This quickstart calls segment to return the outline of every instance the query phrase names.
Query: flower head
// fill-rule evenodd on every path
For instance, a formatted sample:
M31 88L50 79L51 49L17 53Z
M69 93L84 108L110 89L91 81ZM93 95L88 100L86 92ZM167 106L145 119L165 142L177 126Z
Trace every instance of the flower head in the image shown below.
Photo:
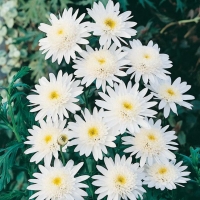
M70 133L67 128L63 128L66 124L66 120L62 121L52 122L51 120L47 123L41 119L40 123L40 127L34 125L33 128L28 130L31 135L27 137L27 141L23 142L26 144L33 145L23 153L27 154L34 153L34 154L31 159L30 162L34 162L39 163L44 157L44 160L46 164L50 164L53 155L56 158L58 158L58 151L60 151L60 145L58 142L61 136L65 136L69 140L72 138ZM62 147L62 151L64 151L65 152L67 147L70 142L69 142Z
M178 185L183 186L179 183L186 183L189 179L190 178L184 178L190 174L190 172L184 171L187 167L188 166L181 166L182 162L182 161L176 164L169 162L164 164L162 163L156 163L151 166L148 166L146 172L147 173L143 183L148 185L149 188L156 187L154 188L163 190L166 188L170 190L175 189L176 189L176 185Z
M124 155L121 159L118 154L117 154L114 161L110 158L104 158L104 163L105 161L106 169L101 166L97 165L98 172L99 171L103 175L96 175L91 178L96 179L92 184L98 187L100 187L96 190L95 194L99 194L98 199L102 199L106 196L108 196L108 199L112 200L119 199L117 200L123 199L127 199L136 200L137 197L140 196L142 200L142 195L145 191L143 187L142 186L142 179L144 178L143 169L139 167L139 163L132 164L132 159L130 156L127 160L125 156Z
M166 130L169 126L161 127L161 120L157 120L155 124L154 123L152 119L148 120L150 121L147 120L150 126L147 130L147 128L142 128L138 131L140 132L135 132L133 133L134 137L130 136L123 137L122 140L124 140L123 144L130 145L132 146L124 150L124 152L129 153L131 153L131 155L137 154L136 157L137 158L141 157L140 161L140 165L142 168L147 161L149 165L151 165L155 162L168 162L168 159L174 160L175 159L175 155L171 152L168 150L177 150L177 147L173 147L172 145L177 145L177 143L171 141L177 138L177 136L175 136L175 131L169 131L165 132Z
M72 13L73 9L69 7L69 11L65 9L62 15L57 18L54 14L50 14L50 19L51 25L49 25L42 23L40 24L39 29L45 33L46 33L46 37L42 39L40 39L39 44L40 48L43 52L41 53L47 53L45 57L46 60L52 56L52 62L58 61L58 64L60 64L64 56L66 62L68 63L70 62L70 58L71 56L74 60L76 56L74 52L81 52L82 50L79 45L82 44L88 44L89 42L85 39L83 38L90 36L87 29L87 23L80 23L84 17L85 15L86 14L82 14L77 20L78 9L73 15Z
M89 26L94 35L100 36L100 40L99 41L100 45L105 45L106 43L109 47L111 43L111 39L119 48L121 46L120 41L118 40L120 40L125 43L127 43L121 38L132 38L130 37L136 35L136 31L131 27L133 27L137 24L135 22L127 21L128 20L132 17L130 11L125 12L121 14L120 15L119 7L119 3L118 3L114 5L113 1L109 0L105 8L102 3L103 2L94 3L93 8L91 9L86 9L88 10L88 14L94 19L95 23L90 23L90 25Z
M52 118L53 121L57 121L59 117L62 121L64 115L67 119L69 116L67 110L73 113L74 113L78 110L80 110L80 107L73 103L78 101L79 100L74 97L76 97L84 91L82 91L83 87L78 86L80 82L81 81L76 81L72 80L72 75L73 74L69 75L66 73L62 75L62 71L58 71L57 79L54 74L51 73L49 74L50 80L49 82L45 77L42 77L39 81L40 85L35 86L36 90L32 90L38 94L30 95L28 95L27 98L32 103L31 106L37 106L30 111L33 112L39 111L37 115L35 121L40 120L47 116L47 121L48 121Z
M136 83L133 87L130 81L126 87L123 81L119 85L115 83L114 86L114 91L111 87L107 86L108 95L104 93L100 92L99 94L104 100L96 100L96 105L103 108L107 110L104 114L104 117L110 127L117 127L123 134L127 128L130 132L134 132L135 130L139 130L139 125L143 127L148 127L148 123L144 119L145 116L152 117L156 114L156 111L151 110L150 107L156 105L156 102L147 102L152 98L152 94L145 97L148 89L146 88L139 92L138 89L140 84Z
M68 199L72 200L83 199L84 196L87 196L87 193L82 189L80 188L85 188L89 187L85 184L81 183L83 181L89 178L90 177L86 175L80 176L76 176L77 172L79 171L83 164L84 163L80 163L74 166L74 162L70 159L64 167L60 161L56 159L54 163L54 167L46 166L39 165L39 170L40 168L41 173L35 173L32 175L36 178L34 179L30 179L29 182L34 183L26 188L29 190L34 190L38 191L29 198L32 199L34 198L43 200L47 199L58 200L64 200Z
M86 108L84 113L82 113L84 120L77 115L75 115L75 118L76 122L69 122L69 129L71 129L73 137L75 138L70 143L70 145L77 145L75 149L75 152L80 151L80 155L81 155L85 154L87 157L92 153L95 160L101 159L104 157L103 156L102 152L106 154L107 154L107 150L106 146L109 147L116 147L115 143L113 142L116 138L115 136L119 134L119 131L113 128L113 129L109 128L103 117L102 117L104 113L103 109L102 109L98 112L97 108L95 107L92 115Z
M86 87L88 87L95 79L96 81L96 86L98 90L101 86L104 92L106 87L106 81L112 88L113 86L113 81L120 82L121 80L115 76L126 76L127 74L121 70L125 67L122 67L130 62L124 58L126 54L124 51L123 53L121 48L117 48L115 44L114 44L109 48L105 46L100 48L99 50L95 49L95 52L90 46L86 46L87 51L84 51L80 54L82 58L79 58L73 62L77 63L72 67L76 69L77 69L74 74L79 78L79 77L83 77L81 84L85 84L86 82Z
M166 54L161 54L159 53L160 49L159 49L157 44L153 45L152 41L149 42L147 46L143 46L141 42L138 40L133 40L130 44L132 49L126 48L126 51L128 51L127 59L129 59L131 67L127 70L126 74L132 74L131 78L135 77L135 81L138 82L142 76L145 85L149 80L153 82L157 79L167 79L167 75L165 74L170 74L169 72L164 69L173 67L172 66L170 59L169 61L169 56Z
M194 99L194 96L190 95L183 94L189 90L191 86L184 82L181 83L181 79L180 77L176 79L173 83L171 83L171 79L169 76L168 79L164 81L162 81L150 82L150 86L147 87L153 91L152 93L156 98L161 100L159 104L159 109L165 108L164 109L164 116L166 119L169 115L170 111L170 109L175 113L177 114L177 111L176 104L183 106L189 109L193 108L192 107L192 105L184 101L186 100L190 100Z

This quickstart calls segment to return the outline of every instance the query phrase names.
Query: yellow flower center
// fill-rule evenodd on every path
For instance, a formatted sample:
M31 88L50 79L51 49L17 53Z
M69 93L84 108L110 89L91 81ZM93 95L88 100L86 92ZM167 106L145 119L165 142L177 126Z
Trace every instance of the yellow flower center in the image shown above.
M150 57L150 55L149 54L146 54L145 53L144 58L149 59Z
M60 95L59 95L57 91L52 91L49 96L49 97L51 100L56 99L58 99Z
M107 61L105 59L101 58L102 59L98 59L99 64L101 65L105 63Z
M148 139L154 141L156 140L156 138L154 134L148 134Z
M160 174L165 174L167 172L167 168L165 167L161 167L158 172Z
M58 35L62 35L64 32L65 31L61 28L59 29L58 29L57 33Z
M57 186L60 186L62 182L62 179L59 177L55 177L54 179L53 177L52 183Z
M116 181L117 184L122 185L126 184L127 180L126 179L123 175L118 175L115 181Z
M113 19L109 18L107 18L104 22L106 26L110 28L110 29L114 29L116 25L116 23Z
M98 129L95 127L91 127L90 129L89 127L88 134L90 138L92 138L97 137L99 134Z
M167 93L172 96L176 94L175 93L173 89L169 89L168 88Z
M128 110L132 110L133 109L133 105L129 102L125 102L127 101L123 102L123 107Z
M44 140L46 143L47 144L52 141L52 136L50 135L46 135L44 138Z

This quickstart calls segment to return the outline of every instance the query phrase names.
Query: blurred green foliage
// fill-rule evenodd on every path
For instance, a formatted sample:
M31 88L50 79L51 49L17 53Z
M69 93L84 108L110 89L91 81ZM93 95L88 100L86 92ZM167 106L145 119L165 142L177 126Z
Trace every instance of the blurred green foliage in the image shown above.
M63 9L71 6L75 9L79 8L81 14L86 12L86 8L91 6L95 0L16 0L0 0L0 41L1 45L0 56L0 86L5 89L1 91L0 138L1 136L0 145L0 191L1 189L0 200L26 200L32 193L25 190L28 184L27 179L31 178L32 173L38 170L36 165L29 163L30 157L24 155L21 150L23 143L10 143L15 137L13 133L18 132L24 139L28 133L20 130L30 129L34 122L34 115L30 114L28 104L25 96L29 91L29 85L32 87L35 82L41 77L51 72L56 72L59 68L57 63L52 64L50 60L45 61L44 56L39 52L38 41L45 35L38 30L39 23L48 23L48 17L51 12L57 14L62 13ZM158 44L162 53L167 53L170 57L173 63L173 68L170 69L172 80L178 77L192 85L190 92L197 99L192 102L194 108L190 111L184 108L178 108L178 116L171 113L168 120L163 120L163 125L170 124L171 128L175 130L178 137L179 147L179 151L176 152L178 160L183 160L184 164L188 165L191 172L191 181L187 183L185 188L179 188L174 191L166 191L162 192L152 189L147 189L148 193L143 198L147 200L164 199L175 200L183 200L200 199L200 135L200 45L200 0L118 0L121 6L121 11L131 10L134 16L132 20L137 22L136 28L138 32L136 38L140 39L145 45L150 39ZM94 87L90 86L80 98L80 103L83 108L89 105L93 105L95 96ZM78 154L73 152L73 148L69 148L65 159L70 159L72 154L74 160L83 161ZM94 174L95 170L93 159L89 159L88 167L84 173ZM67 65L63 62L60 67L64 71L71 73L73 72L71 65ZM27 76L28 68L24 68L12 79L21 66L30 66L31 72ZM98 43L97 38L91 38L90 44L94 45ZM117 152L121 154L120 138L117 139L118 145ZM14 116L14 121L9 117L12 112ZM159 118L163 119L162 113L159 113ZM103 3L107 3L107 0L102 0ZM96 199L91 196L87 199ZM17 81L23 80L23 84ZM90 194L90 190L86 191Z

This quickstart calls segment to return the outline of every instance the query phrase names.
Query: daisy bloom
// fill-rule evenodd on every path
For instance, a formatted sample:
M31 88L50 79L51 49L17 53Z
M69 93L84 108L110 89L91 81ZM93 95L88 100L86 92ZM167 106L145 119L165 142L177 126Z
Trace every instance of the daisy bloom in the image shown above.
M170 111L170 109L175 113L177 114L177 111L176 104L183 106L189 109L193 108L192 107L192 105L184 101L187 100L193 100L194 98L194 96L190 95L185 95L184 93L188 91L191 87L190 85L187 85L187 82L182 82L181 84L181 79L180 77L176 79L173 83L171 83L171 79L169 76L168 79L164 81L150 82L150 86L146 86L153 91L152 93L156 98L161 100L159 104L159 109L163 109L164 107L164 116L166 119L169 115Z
M130 42L130 44L131 48L125 48L128 53L127 58L130 62L131 67L127 70L126 74L132 74L131 79L135 76L135 81L138 83L142 76L142 78L145 84L146 84L149 80L153 82L157 79L167 79L167 75L165 74L169 74L171 73L165 70L167 68L171 68L172 66L171 62L172 63L169 59L169 56L166 54L161 54L159 53L160 49L156 43L154 46L152 41L151 41L146 45L148 46L143 46L141 42L138 40L134 40Z
M178 148L171 145L179 145L176 143L171 141L177 138L176 134L175 136L175 131L166 131L169 126L161 127L161 120L157 120L155 124L151 118L149 121L146 119L150 126L147 130L147 128L141 128L138 132L134 132L133 135L135 136L130 136L122 137L123 143L123 144L127 145L131 145L132 146L124 150L124 152L129 153L131 153L131 155L137 154L135 158L141 158L140 161L140 165L142 168L147 161L149 165L151 165L155 162L168 162L168 159L175 160L175 155L171 152L168 150L177 150Z
M95 175L91 178L96 179L92 184L98 187L99 187L95 192L95 194L99 194L97 200L103 199L106 195L107 196L109 197L106 199L113 200L128 199L128 198L132 200L136 200L138 196L142 199L142 195L145 191L143 187L142 186L142 179L144 178L143 169L139 167L139 164L137 163L132 164L132 159L130 156L127 160L125 156L124 155L121 159L118 154L117 154L114 161L110 158L104 158L104 163L105 161L106 168L98 165L97 166L98 171L103 175Z
M92 9L86 9L88 10L88 14L92 17L95 22L96 23L90 23L89 27L92 32L93 30L93 35L100 36L100 40L99 41L100 45L105 45L106 43L109 47L111 43L111 39L118 47L121 47L120 40L125 43L127 43L121 38L132 38L130 37L136 35L136 31L131 27L133 27L138 23L129 21L128 20L133 17L131 15L131 11L123 12L125 13L120 14L119 5L119 3L118 3L114 5L113 1L109 0L105 8L102 2L94 3Z
M71 129L72 133L71 133L75 139L71 141L70 145L77 145L74 151L77 152L79 151L81 156L84 155L88 157L91 153L92 153L95 160L101 159L102 161L103 156L102 152L106 154L107 154L107 150L106 146L109 147L116 147L115 143L113 142L116 138L116 135L119 135L119 131L115 129L114 128L110 129L102 116L104 115L104 112L102 108L98 113L96 106L93 110L93 114L90 113L88 109L85 109L85 112L81 114L83 115L84 119L75 114L75 118L76 122L69 122L69 129Z
M81 84L86 84L86 88L87 87L95 80L96 80L96 88L98 89L102 86L103 91L105 91L106 85L106 81L112 88L113 86L113 81L120 82L122 81L118 78L115 76L124 76L128 75L126 73L122 71L124 65L128 64L129 62L128 60L124 59L127 53L126 52L122 52L122 48L117 48L115 44L114 44L109 48L106 46L100 48L99 50L95 49L95 52L90 46L86 46L87 51L84 51L79 55L83 58L78 58L73 62L77 63L72 67L76 69L75 73L74 73L78 78L83 77Z
M108 95L99 91L99 95L104 99L102 100L96 100L96 105L103 108L107 110L104 115L106 121L110 127L117 127L123 134L127 128L130 132L134 132L135 130L139 130L139 125L143 127L148 127L148 123L145 121L144 116L153 117L157 112L150 109L150 107L156 105L156 102L147 102L154 96L151 94L145 97L148 89L146 88L139 92L138 89L140 84L136 83L133 87L130 81L127 86L122 81L120 84L114 83L114 89L108 86L107 88Z
M38 191L30 197L30 199L47 200L59 200L68 200L66 199L73 200L84 200L83 196L84 197L89 195L85 192L85 188L89 188L86 184L80 183L83 181L89 178L89 176L85 175L80 176L76 176L78 172L83 165L83 162L76 165L74 165L74 161L71 160L70 159L64 167L60 161L60 160L56 159L53 167L39 165L40 173L35 173L32 175L36 178L34 179L29 179L29 182L34 183L26 188L30 190Z
M73 10L74 9L70 8L67 10L65 9L62 15L57 18L54 14L50 14L50 16L49 20L51 24L52 25L41 23L38 29L45 33L46 33L46 37L39 40L39 44L40 48L43 52L41 53L47 53L45 57L46 60L52 56L52 62L58 61L58 64L60 64L64 56L66 63L70 63L70 58L71 56L74 60L76 56L74 52L81 52L82 50L79 45L90 43L85 39L83 38L90 36L87 29L87 23L89 22L80 23L83 19L85 15L86 14L82 14L77 20L78 9L74 14L72 14Z
M57 79L54 74L50 73L49 75L50 81L49 81L44 77L38 80L40 85L35 86L36 90L32 90L38 94L29 95L28 94L27 99L32 103L31 106L36 106L35 108L31 109L31 112L34 112L39 111L35 119L37 121L43 119L46 115L47 117L47 121L49 121L52 117L53 121L54 121L58 120L58 116L62 121L64 115L67 119L69 116L67 110L73 113L74 113L78 110L80 110L80 107L74 103L79 101L76 97L82 93L83 87L79 87L80 81L76 81L72 80L72 74L69 75L66 73L62 75L62 71L61 70L58 72Z
M70 142L67 141L72 138L70 133L67 128L63 128L66 124L66 120L62 121L53 122L50 120L47 124L45 121L41 120L40 122L39 120L40 126L40 127L34 125L33 128L28 130L31 135L27 137L27 141L23 142L26 144L33 145L23 153L27 154L34 153L34 154L31 159L30 162L34 162L39 163L43 158L46 164L50 164L51 161L53 156L58 159L58 151L60 151L60 146L59 142L62 138L62 141L65 140L62 144L62 151L66 153L66 149Z
M146 172L147 173L145 178L143 184L147 184L149 188L156 187L154 188L163 190L166 188L170 190L175 189L176 189L176 185L183 186L179 183L185 183L189 180L191 179L184 177L187 176L191 173L190 172L184 171L187 167L188 166L181 166L182 162L182 161L175 164L173 162L169 162L164 164L160 163L156 163L151 166L148 166Z

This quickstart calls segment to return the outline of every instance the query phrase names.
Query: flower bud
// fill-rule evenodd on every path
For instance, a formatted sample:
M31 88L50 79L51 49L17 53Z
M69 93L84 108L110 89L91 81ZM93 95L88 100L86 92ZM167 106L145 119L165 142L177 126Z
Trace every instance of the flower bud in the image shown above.
M57 141L59 145L63 146L67 144L68 140L68 136L65 134L61 134L60 136L59 134Z

